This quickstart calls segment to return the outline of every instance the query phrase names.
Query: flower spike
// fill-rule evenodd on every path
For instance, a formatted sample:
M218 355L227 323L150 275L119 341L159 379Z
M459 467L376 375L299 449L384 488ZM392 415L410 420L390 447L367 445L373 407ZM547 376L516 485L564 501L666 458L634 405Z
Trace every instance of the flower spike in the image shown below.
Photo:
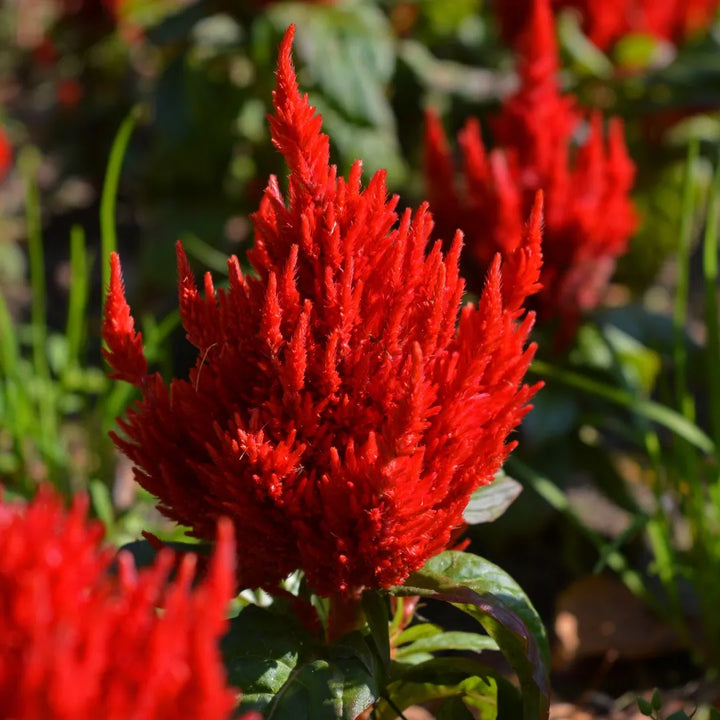
M185 555L175 581L167 581L173 562L173 552L163 549L151 568L136 570L131 554L122 551L117 558L117 574L109 571L115 553L101 545L103 529L99 522L87 520L88 498L78 495L67 512L58 496L45 486L27 506L0 500L0 718L71 720L82 718L166 720L179 717L229 720L237 704L237 692L227 686L218 643L226 628L225 609L235 590L233 525L224 519L218 525L216 548L204 579L192 589L196 556Z
M471 290L481 289L485 272L498 251L506 261L506 271L518 261L512 259L523 233L539 234L539 209L533 209L539 190L544 191L545 225L543 245L542 288L532 301L542 321L555 323L556 342L561 347L574 337L582 313L598 305L619 256L623 254L637 221L629 196L635 168L627 153L620 121L612 120L606 136L601 117L596 114L585 120L575 107L574 97L561 95L557 77L558 62L550 0L532 0L530 21L518 43L520 87L506 102L492 126L500 146L487 153L477 120L470 119L457 138L464 159L461 188L454 184L446 168L452 158L438 119L430 116L426 132L425 161L426 182L441 234L447 234L459 225L466 235L465 270ZM575 149L574 137L581 122L588 125L586 142ZM518 293L523 298L539 288L534 282ZM524 221L532 214L527 231Z
M464 288L458 265L463 236L457 232L445 255L440 241L431 241L433 221L427 205L397 216L398 197L388 198L384 172L378 172L363 188L359 162L344 179L328 161L329 140L321 131L321 118L298 90L291 60L292 26L281 43L271 128L273 141L290 169L287 198L272 177L253 219L256 245L247 254L255 273L242 277L233 258L229 288L215 291L207 280L203 297L178 246L181 316L189 339L197 348L197 361L187 378L176 378L167 387L156 374L144 382L142 400L122 419L115 441L135 464L136 479L159 498L161 510L203 539L212 535L218 516L230 516L242 551L237 558L240 585L273 589L293 570L303 570L312 589L324 596L358 596L363 588L394 586L455 540L469 496L479 485L489 483L514 444L508 437L521 420L536 389L522 383L535 347L527 344L533 316L523 313L524 293L535 291L541 258L539 206L526 232L521 226L513 243L518 255L494 265L477 305L459 310Z
M111 253L110 259L111 267L110 285L107 296L103 329L103 337L107 345L107 349L103 348L103 355L113 370L109 377L128 382L139 387L147 373L147 365L142 344L142 334L135 331L130 309L125 297L123 279L118 253Z

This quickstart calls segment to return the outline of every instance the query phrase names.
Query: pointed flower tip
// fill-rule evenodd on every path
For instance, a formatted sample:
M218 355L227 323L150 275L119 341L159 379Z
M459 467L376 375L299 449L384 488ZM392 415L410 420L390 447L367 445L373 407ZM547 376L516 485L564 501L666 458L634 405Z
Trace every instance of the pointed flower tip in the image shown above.
M110 374L110 378L123 380L137 386L141 384L142 380L147 374L147 365L142 343L142 334L135 331L134 322L126 299L119 255L113 252L110 256L111 273L105 308L102 336L108 348L103 350L104 356L114 372Z
M290 24L286 30L279 47L278 54L277 70L278 86L284 85L291 86L295 86L295 72L292 57L292 49L295 32L295 24ZM279 87L272 95L276 98Z
M544 220L544 194L542 190L537 190L528 223L528 243L537 246L540 251L541 246Z
M288 26L283 37L280 48L280 55L283 56L289 55L291 51L293 41L296 29L295 23L288 24Z
M524 31L519 35L518 46L522 56L523 74L537 81L538 76L552 75L556 69L558 52L555 37L555 22L549 0L534 0Z

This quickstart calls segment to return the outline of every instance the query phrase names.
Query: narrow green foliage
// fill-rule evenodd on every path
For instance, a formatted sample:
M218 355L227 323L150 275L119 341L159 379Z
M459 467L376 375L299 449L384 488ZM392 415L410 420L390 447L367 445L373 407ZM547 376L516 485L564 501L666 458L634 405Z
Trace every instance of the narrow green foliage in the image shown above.
M30 264L31 307L32 342L34 367L39 376L45 379L49 378L49 369L46 354L47 328L46 315L46 283L39 193L35 178L40 161L37 151L33 148L26 148L21 154L19 164L25 187L25 210L28 248Z
M715 443L716 447L720 447L720 372L720 326L718 316L718 220L720 216L720 161L716 168L709 200L703 247L703 269L705 284L705 320L707 337L705 351L711 436Z
M137 106L128 115L121 124L112 146L107 167L102 191L100 211L101 243L101 261L103 289L109 288L110 272L110 265L109 258L111 253L116 251L117 247L116 216L116 206L119 181L123 162L131 136L139 117L140 110Z
M66 382L70 373L77 372L83 364L81 355L86 337L86 318L89 288L89 270L84 230L78 226L73 226L71 233L70 264L71 276L66 327L67 352L66 373Z
M542 377L554 379L567 386L598 397L627 408L663 426L703 451L709 453L714 452L715 446L711 438L693 422L671 408L656 402L636 397L632 393L568 370L556 367L544 361L534 360L530 367L530 371Z
M678 274L673 317L674 333L673 353L677 406L684 415L690 401L687 389L687 355L685 335L686 331L690 268L690 250L695 212L695 198L693 178L695 166L698 160L699 144L696 139L689 144L683 189L677 258Z
M596 548L603 562L620 576L629 589L658 611L662 609L652 593L648 591L644 581L640 574L632 568L616 543L608 543L601 535L585 524L572 507L565 493L552 481L540 475L516 458L512 457L505 463L515 476L519 478L537 493L556 510L569 519Z

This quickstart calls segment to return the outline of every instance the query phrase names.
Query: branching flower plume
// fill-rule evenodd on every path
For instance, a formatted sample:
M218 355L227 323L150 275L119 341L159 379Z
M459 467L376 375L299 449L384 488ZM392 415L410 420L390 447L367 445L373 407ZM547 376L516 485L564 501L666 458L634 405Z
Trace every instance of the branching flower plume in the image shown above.
M544 261L541 278L543 290L534 300L542 320L559 319L559 337L572 338L581 313L596 306L613 271L616 258L624 252L636 221L629 197L635 169L627 154L621 121L612 119L605 139L600 115L594 114L586 121L575 107L571 96L562 96L557 79L558 63L553 21L548 0L534 0L530 23L520 43L520 90L507 100L493 127L499 147L488 154L484 146L478 122L471 118L458 136L463 158L462 187L457 187L451 152L438 117L430 113L427 118L425 162L428 193L441 233L457 225L466 233L465 269L471 289L481 290L485 271L497 251L505 256L515 251L536 192L541 188L545 195ZM588 135L577 150L573 146L578 129Z
M717 12L720 2L716 0L551 0L553 10L568 8L578 11L585 33L600 49L607 50L622 37L632 33L641 33L679 44L688 37L697 33L708 26ZM512 43L522 32L526 18L531 9L532 0L495 0L494 6L500 22L502 35Z
M102 525L86 520L87 498L77 497L67 513L60 499L45 487L30 504L0 502L0 720L76 720L101 717L105 720L173 720L177 718L230 719L236 704L236 693L227 686L217 643L226 627L225 608L234 591L234 547L231 523L223 520L218 527L218 542L205 579L194 589L190 589L195 571L195 556L184 556L174 582L166 581L173 565L173 552L164 549L151 569L136 571L130 555L119 554L117 575L109 573L114 551L101 548Z
M354 596L364 587L386 587L399 583L447 545L474 488L489 483L514 444L507 437L524 415L535 388L521 384L535 347L526 345L533 319L521 307L527 295L536 291L540 265L541 204L537 203L527 228L518 228L515 251L501 264L499 256L491 262L478 305L459 309L464 285L457 269L462 237L458 233L444 257L440 241L428 244L433 223L427 205L398 217L396 196L388 200L384 172L377 173L363 190L359 161L344 180L329 163L329 138L321 132L321 118L299 92L291 58L292 26L280 48L270 132L289 169L287 195L271 177L254 222L256 243L248 255L254 274L243 275L236 257L229 259L229 288L216 290L208 273L199 292L181 244L177 246L180 312L188 340L197 348L197 360L187 379L175 379L167 386L158 374L150 374L124 295L119 260L114 255L104 330L108 360L115 376L140 387L143 399L120 422L122 433L113 439L135 464L137 481L159 498L162 512L207 538L221 515L233 517L239 548L239 578L242 585L272 588L292 571L301 568L315 591L324 596Z

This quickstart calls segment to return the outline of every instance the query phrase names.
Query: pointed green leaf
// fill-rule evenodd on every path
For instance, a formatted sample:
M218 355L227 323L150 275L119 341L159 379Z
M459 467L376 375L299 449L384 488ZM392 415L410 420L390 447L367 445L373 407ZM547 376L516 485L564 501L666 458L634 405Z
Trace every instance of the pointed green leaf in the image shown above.
M431 637L421 638L415 641L397 648L395 654L395 659L400 661L406 656L421 652L426 653L451 650L479 652L483 650L499 650L498 645L492 637L475 633L456 631L437 633Z
M475 618L495 641L516 672L520 681L523 698L523 720L534 720L547 717L549 704L548 669L549 654L545 632L539 616L519 586L501 569L480 557L467 553L448 551L433 558L419 571L411 575L404 586L394 588L392 592L399 595L419 595L449 602Z

